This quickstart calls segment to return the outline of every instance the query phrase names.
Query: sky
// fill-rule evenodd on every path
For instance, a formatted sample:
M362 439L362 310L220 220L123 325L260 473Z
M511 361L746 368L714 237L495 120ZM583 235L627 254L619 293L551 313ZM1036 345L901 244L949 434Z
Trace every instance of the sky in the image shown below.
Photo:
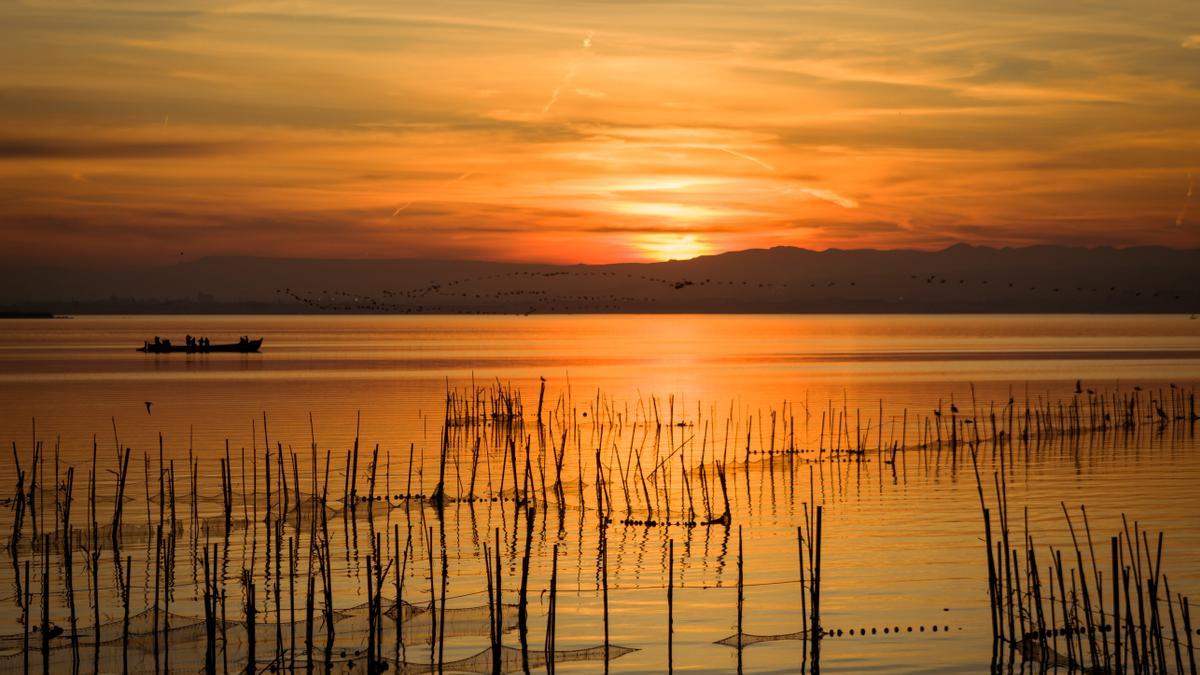
M8 1L0 3L0 258L4 264L155 264L215 255L369 258L461 258L576 263L658 260L777 245L813 248L939 248L959 242L995 246L1043 244L1200 247L1200 4L1193 0L1046 2L1042 0L841 0L837 2L665 2L316 0Z

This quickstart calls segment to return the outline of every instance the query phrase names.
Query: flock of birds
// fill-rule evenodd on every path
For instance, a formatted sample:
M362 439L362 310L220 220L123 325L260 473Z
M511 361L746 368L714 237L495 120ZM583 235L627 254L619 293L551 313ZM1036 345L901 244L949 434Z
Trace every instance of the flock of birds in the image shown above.
M300 291L290 288L277 289L276 293L302 305L322 311L369 311L407 313L433 313L449 311L480 314L496 313L498 305L509 307L522 300L528 300L528 310L521 313L567 309L618 310L634 304L655 303L655 297L616 294L554 293L544 288L496 288L496 283L517 280L543 281L559 277L623 278L677 290L696 284L688 280L672 280L644 275L622 274L611 271L514 271L431 283L407 290L382 289L378 297L367 293L340 290Z
M1095 286L1088 287L1080 286L1073 287L1076 293L1099 293L1106 292L1110 294L1122 293L1142 298L1144 292L1136 289L1122 289L1112 284L1106 288ZM950 279L933 275L923 278L915 274L909 277L913 280L922 279L926 285L931 285L937 283L944 285L948 283ZM1150 296L1156 298L1169 295L1175 300L1182 300L1182 295L1177 292L1169 293L1154 291ZM1070 289L1057 286L1053 286L1048 289L1042 288L1043 291L1048 290L1053 293L1058 293L1071 290ZM1032 292L1038 292L1040 287L1031 284L1027 289ZM989 286L989 280L984 279L977 282L982 286ZM1007 282L1007 288L1015 288L1016 282ZM969 282L965 279L958 279L958 284L962 285Z
M741 279L711 279L671 278L609 270L555 270L551 271L514 271L439 281L403 290L382 289L376 293L338 289L304 290L288 287L275 290L281 299L319 311L376 312L417 314L450 312L482 314L575 311L618 311L628 309L651 309L669 297L663 294L707 287L776 290L852 288L858 285L856 281L834 280L788 282ZM1104 286L1041 286L1013 281L955 278L934 274L924 275L910 274L909 285L932 287L992 287L1044 293L1048 298L1070 293L1090 295L1094 298L1118 296L1127 299L1184 300L1180 292ZM587 281L588 287L597 290L612 284L627 292L583 293L556 289L556 281ZM646 294L639 295L628 294L631 285ZM900 286L890 286L890 290L904 291Z

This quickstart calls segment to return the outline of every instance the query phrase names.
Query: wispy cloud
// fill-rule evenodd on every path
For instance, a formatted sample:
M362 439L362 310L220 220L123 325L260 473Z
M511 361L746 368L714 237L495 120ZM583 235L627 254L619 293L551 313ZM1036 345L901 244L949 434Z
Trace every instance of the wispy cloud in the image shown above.
M318 252L335 240L340 250L593 261L629 256L642 235L670 235L656 242L717 249L778 244L933 246L961 240L996 244L1073 241L1200 246L1194 208L1181 183L1200 156L1200 34L1180 33L1194 13L1194 0L1162 0L1150 14L1120 3L1101 3L1085 16L1048 3L942 4L936 13L914 0L813 3L746 2L624 3L619 13L603 3L447 0L429 7L364 0L243 0L170 9L147 0L51 0L5 6L6 50L22 63L0 87L0 190L11 199L0 201L0 263L19 256L94 254L135 257L194 238L187 248L236 253L249 244L266 255ZM50 223L74 243L61 248L39 223ZM41 58L46 44L55 45L55 59Z
M597 99L602 99L608 97L605 92L587 88L576 88L572 90L574 94L588 98Z
M127 160L169 158L196 158L214 155L236 153L245 149L244 145L230 141L177 139L163 138L153 140L149 139L86 137L77 134L55 138L0 138L0 160L73 159L94 159Z

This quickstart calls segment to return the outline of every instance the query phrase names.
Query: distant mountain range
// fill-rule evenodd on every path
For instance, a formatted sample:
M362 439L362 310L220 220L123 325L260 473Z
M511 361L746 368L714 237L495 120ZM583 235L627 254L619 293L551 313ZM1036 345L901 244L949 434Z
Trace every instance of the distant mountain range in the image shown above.
M681 261L595 265L562 265L442 260L342 260L235 257L213 257L164 266L89 270L60 268L0 268L0 312L47 311L62 313L340 312L411 313L581 313L585 312L810 313L990 312L1189 313L1200 311L1200 251L1145 247L1132 248L1039 246L1020 248L993 248L957 245L938 251L892 250L811 250L789 247L738 251Z

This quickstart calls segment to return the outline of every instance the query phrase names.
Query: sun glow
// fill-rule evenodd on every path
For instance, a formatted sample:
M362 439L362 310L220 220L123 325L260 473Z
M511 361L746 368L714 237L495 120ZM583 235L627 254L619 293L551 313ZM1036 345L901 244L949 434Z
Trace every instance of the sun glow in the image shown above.
M183 16L130 10L114 22L111 3L69 2L70 11L50 12L40 3L0 3L0 40L23 68L5 70L5 95L21 100L0 109L0 193L20 197L0 200L0 263L69 265L105 259L157 264L170 256L385 257L597 263L784 245L819 248L933 248L959 242L1005 246L1035 243L1200 246L1189 157L1200 156L1200 90L1179 73L1200 63L1200 35L1179 30L1194 15L1195 0L1161 0L1155 13L1098 12L1072 19L1070 45L1040 3L999 3L982 27L972 2L927 17L919 2L767 3L624 3L616 13L604 3L485 2L383 3L372 0L216 3ZM123 0L121 7L157 7L148 0ZM39 57L53 43L55 58Z
M706 219L738 215L737 211L698 205L661 202L622 202L615 207L619 213L640 216L648 216L681 220L691 220Z
M668 260L685 260L708 254L713 250L711 245L695 234L672 233L638 235L634 240L634 245L646 259L663 261Z

